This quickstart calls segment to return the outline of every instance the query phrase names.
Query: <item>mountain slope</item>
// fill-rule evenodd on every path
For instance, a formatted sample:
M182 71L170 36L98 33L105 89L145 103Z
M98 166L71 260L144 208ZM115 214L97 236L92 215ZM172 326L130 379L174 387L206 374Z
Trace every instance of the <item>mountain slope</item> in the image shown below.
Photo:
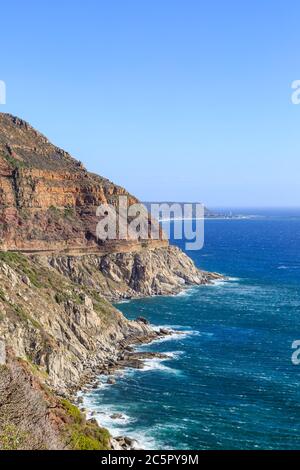
M47 139L24 121L7 114L0 114L0 449L107 449L113 445L107 432L93 422L88 422L78 409L66 400L101 373L108 374L111 369L138 362L132 355L130 345L150 341L168 333L154 331L145 319L128 321L109 301L142 296L174 294L187 286L211 282L220 275L200 271L184 253L164 240L136 240L132 238L117 241L99 242L96 236L97 215L96 210L101 203L117 206L118 197L125 194L131 203L138 202L126 190L99 176L87 172L81 164L64 151L49 143Z
M66 251L70 253L107 252L137 249L141 247L142 243L132 239L117 241L99 242L96 237L96 227L99 219L96 215L96 209L101 204L110 204L117 207L119 196L127 196L129 205L138 201L126 191L104 178L88 172L81 163L62 150L52 144L41 134L24 121L8 114L0 114L0 248L5 249L32 252L46 251L51 252ZM167 245L162 241L148 241L151 246Z

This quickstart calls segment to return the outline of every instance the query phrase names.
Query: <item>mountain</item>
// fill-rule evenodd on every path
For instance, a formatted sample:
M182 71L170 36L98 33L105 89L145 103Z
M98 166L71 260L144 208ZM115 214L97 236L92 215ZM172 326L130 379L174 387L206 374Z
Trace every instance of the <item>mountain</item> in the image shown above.
M89 173L80 162L55 146L23 120L7 114L0 114L0 448L35 449L98 449L119 447L94 420L88 421L73 403L76 392L86 384L94 381L97 375L125 365L142 367L130 344L147 342L169 332L155 332L143 317L129 322L109 301L135 297L178 293L186 286L211 282L220 275L200 271L184 253L164 240L126 240L99 242L95 236L97 222L96 209L102 202L117 206L118 195L127 195L130 202L135 203L137 199L105 178Z
M142 244L129 238L120 242L113 240L102 243L96 239L96 227L99 219L96 215L96 209L101 204L110 204L117 207L119 196L127 196L130 205L138 201L126 191L126 190L97 175L88 172L80 162L71 157L68 153L52 144L41 134L24 121L8 114L0 114L0 248L25 252L61 252L76 253L125 251L137 248ZM159 240L153 240L148 242L152 246L166 246L166 242Z

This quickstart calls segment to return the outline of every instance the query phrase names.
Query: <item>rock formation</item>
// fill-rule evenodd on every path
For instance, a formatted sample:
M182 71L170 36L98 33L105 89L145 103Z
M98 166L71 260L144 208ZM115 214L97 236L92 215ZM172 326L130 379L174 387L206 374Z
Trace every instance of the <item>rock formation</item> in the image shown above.
M87 172L83 166L66 152L54 146L42 135L25 122L10 115L0 113L0 449L6 448L101 449L110 447L108 434L92 422L87 422L82 413L65 399L98 374L121 364L140 365L136 357L130 357L129 345L152 340L162 333L154 331L145 318L129 322L109 301L125 298L176 293L187 286L207 283L220 276L199 271L184 253L161 238L157 240L134 239L130 236L125 240L102 242L96 238L96 209L102 202L116 207L119 195L126 195L131 203L138 202L126 190L99 176ZM152 222L147 220L150 229Z
M117 207L119 196L127 196L129 205L138 201L126 191L126 190L97 175L87 172L81 163L70 156L67 152L54 146L41 134L24 121L10 115L0 113L0 250L18 250L24 252L60 252L77 253L123 251L137 249L149 243L131 239L101 243L96 239L96 227L99 219L96 215L96 209L101 204L108 204ZM151 240L148 245L155 246L167 245L161 240Z

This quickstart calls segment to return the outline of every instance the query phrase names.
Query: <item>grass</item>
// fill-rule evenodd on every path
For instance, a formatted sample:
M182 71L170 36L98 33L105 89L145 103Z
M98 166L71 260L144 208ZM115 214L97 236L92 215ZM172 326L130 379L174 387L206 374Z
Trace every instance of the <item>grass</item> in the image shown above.
M11 166L15 169L25 168L29 166L26 163L26 162L18 160L14 158L11 155L7 154L3 154L4 157Z
M20 430L16 425L12 424L7 424L0 430L0 450L17 450L23 447L26 442L27 438L26 433Z
M109 440L110 436L108 431L95 425L95 427L86 425L84 428L74 428L71 434L71 444L72 450L81 450L88 451L86 450L96 451L105 450L109 450Z
M14 311L17 315L21 321L25 322L29 321L36 329L40 329L42 328L39 322L33 318L27 313L25 312L23 308L16 304L10 303L9 304L10 306Z
M76 424L82 424L84 421L84 417L80 410L74 405L66 399L62 399L61 402L62 405L65 410L69 416L73 419Z
M12 302L8 300L5 294L1 288L0 289L0 301L1 301L8 305L14 313L15 314L17 315L20 320L25 322L30 321L33 326L38 329L42 328L41 327L40 323L29 315L21 306ZM3 314L0 314L0 320L3 320L4 317Z
M66 399L62 399L61 404L71 419L71 423L66 428L72 450L107 450L111 447L109 445L110 435L106 429L98 427L97 423L91 422L86 422L85 417L78 408Z
M64 211L64 217L67 218L71 218L75 216L76 215L75 210L73 207L68 207L70 208L65 208Z
M19 272L26 275L29 279L32 285L38 288L44 287L43 286L39 279L39 275L38 271L33 268L29 263L28 258L24 255L20 253L16 252L0 252L0 259L8 264Z
M29 366L30 370L33 374L39 378L47 379L49 375L46 371L40 368L27 356L25 361L28 366ZM46 387L44 386L46 385L42 384L43 387ZM20 358L19 360L24 360Z

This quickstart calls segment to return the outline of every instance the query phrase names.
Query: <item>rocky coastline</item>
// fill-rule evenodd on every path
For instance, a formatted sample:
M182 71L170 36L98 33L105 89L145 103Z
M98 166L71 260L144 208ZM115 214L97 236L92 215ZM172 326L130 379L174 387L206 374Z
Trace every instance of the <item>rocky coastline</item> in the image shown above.
M142 338L140 337L132 338L127 342L120 344L119 351L116 359L112 360L109 357L101 369L94 369L89 376L85 378L83 383L78 386L77 393L73 390L69 398L74 404L80 408L82 412L91 414L91 419L101 425L94 417L94 412L90 412L87 408L83 408L84 399L83 398L84 394L97 389L100 384L100 380L103 376L107 378L106 383L112 386L115 385L117 380L116 373L123 369L144 369L146 359L167 359L169 355L162 353L148 351L142 352L135 349L138 345L150 344L152 342L175 334L180 336L181 332L169 329L160 328L159 330L155 330L150 327L149 334ZM137 440L126 435L121 435L116 437L110 437L110 443L112 450L138 450L142 448ZM111 419L122 419L123 415L120 413L115 413ZM146 319L142 318L136 320L141 321L149 325Z
M22 119L6 114L0 114L0 448L35 449L102 450L129 446L129 438L123 438L118 442L111 441L108 432L86 417L73 403L78 392L88 386L96 386L97 377L104 374L113 383L116 369L130 367L141 368L148 354L136 352L134 346L149 342L172 333L165 330L155 331L143 317L131 322L111 303L120 300L162 295L174 295L191 286L209 284L222 277L216 273L208 273L198 269L187 255L164 239L132 240L100 241L95 234L98 221L97 207L102 204L113 206L118 211L119 196L126 196L130 204L139 202L123 188L100 176L88 172L80 162L56 146ZM152 221L148 219L149 233Z

